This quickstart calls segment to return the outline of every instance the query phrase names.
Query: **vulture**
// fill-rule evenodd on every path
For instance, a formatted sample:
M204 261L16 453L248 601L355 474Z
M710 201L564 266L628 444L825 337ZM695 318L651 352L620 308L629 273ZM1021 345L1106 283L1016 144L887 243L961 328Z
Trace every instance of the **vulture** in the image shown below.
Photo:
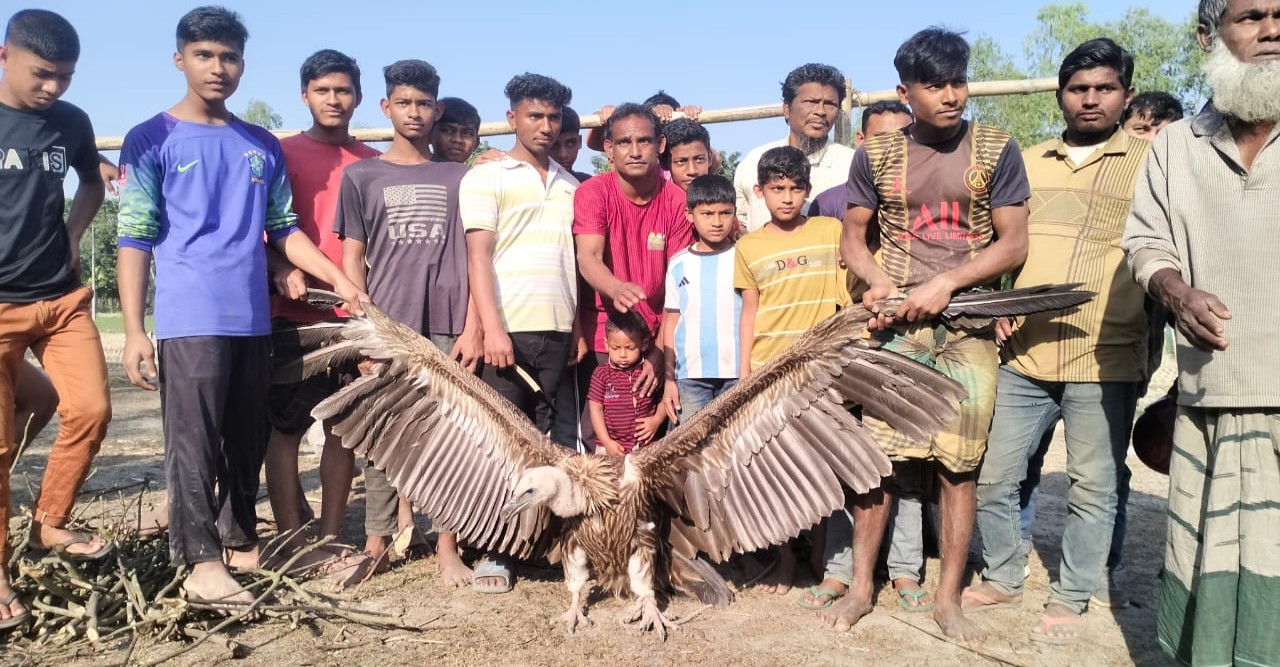
M667 630L678 628L660 609L659 598L676 589L719 607L729 604L733 593L709 562L783 543L843 506L846 487L860 494L876 488L891 471L890 461L851 407L885 422L912 438L926 439L955 417L964 389L937 371L876 346L864 333L871 314L859 304L843 309L797 339L788 349L652 444L621 458L577 452L555 444L515 407L416 332L366 303L363 316L343 323L299 326L296 339L317 348L279 370L276 381L288 381L360 358L372 360L370 371L318 405L312 415L327 422L344 445L386 472L391 483L439 526L475 548L520 558L541 557L561 564L572 601L563 618L569 633L587 621L585 604L588 580L619 596L633 596L637 605L626 620L665 639ZM1094 296L1073 284L957 296L941 317L962 327L990 323L993 318L1076 307ZM879 309L890 315L900 301L888 300Z

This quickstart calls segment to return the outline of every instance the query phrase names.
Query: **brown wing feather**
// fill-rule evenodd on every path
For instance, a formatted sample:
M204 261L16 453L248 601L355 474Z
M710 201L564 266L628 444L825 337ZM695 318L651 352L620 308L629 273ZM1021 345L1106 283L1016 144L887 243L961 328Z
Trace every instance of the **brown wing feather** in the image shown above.
M391 484L434 519L442 530L458 533L462 540L480 549L500 551L520 558L544 553L550 541L542 538L550 522L546 510L529 511L503 521L498 510L510 499L515 480L528 468L557 464L571 453L553 444L506 400L411 329L391 320L373 305L365 305L366 317L348 323L343 334L362 354L378 362L373 375L363 377L318 405L312 415L328 421L344 445L386 472Z

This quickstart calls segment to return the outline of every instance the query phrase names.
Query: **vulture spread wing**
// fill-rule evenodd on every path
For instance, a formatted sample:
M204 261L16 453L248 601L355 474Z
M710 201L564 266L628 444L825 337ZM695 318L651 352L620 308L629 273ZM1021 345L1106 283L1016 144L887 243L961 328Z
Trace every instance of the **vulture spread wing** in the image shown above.
M312 415L328 422L344 446L371 460L374 466L385 471L391 484L405 497L424 510L444 531L457 532L462 540L477 547L521 557L542 554L550 543L542 537L551 518L545 509L528 510L503 521L499 509L510 500L516 480L526 469L557 464L571 453L553 444L515 407L416 332L388 317L374 306L364 304L365 317L352 320L343 326L344 341L308 355L307 366L323 365L325 350L340 360L354 349L375 362L372 370L317 406Z
M867 428L847 408L852 405L917 440L928 438L956 416L958 403L966 394L959 384L936 371L901 356L877 348L861 335L870 314L858 304L835 314L799 338L788 349L650 447L632 454L632 465L655 484L655 491L678 515L671 528L672 547L689 557L700 550L716 560L786 541L844 505L843 484L860 493L876 488L892 466ZM1072 307L1094 297L1068 286L1034 293L1015 291L958 297L942 317L968 321ZM881 309L891 312L897 303L885 302Z

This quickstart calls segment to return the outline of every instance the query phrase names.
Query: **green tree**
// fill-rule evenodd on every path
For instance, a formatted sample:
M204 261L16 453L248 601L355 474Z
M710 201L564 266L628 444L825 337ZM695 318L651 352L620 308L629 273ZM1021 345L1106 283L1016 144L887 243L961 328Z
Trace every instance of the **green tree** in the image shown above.
M118 199L107 199L102 206L83 236L80 243L81 269L81 279L84 284L95 291L99 310L116 311L119 307L119 298L117 286L117 218L119 210ZM70 201L66 207L70 210Z
M265 101L255 98L251 98L245 111L240 115L241 119L247 122L261 126L269 130L277 130L283 128L284 124L283 117L279 114Z
M596 175L608 172L612 170L612 166L606 156L602 154L596 154L591 157L591 162L594 172Z
M1048 77L1055 77L1064 56L1082 42L1099 37L1109 37L1135 55L1134 85L1136 92L1159 91L1168 92L1182 100L1190 111L1204 102L1204 84L1200 69L1204 56L1194 43L1196 22L1193 14L1178 23L1155 15L1145 8L1130 8L1117 21L1091 22L1086 4L1077 2L1064 4L1053 3L1043 6L1037 14L1038 26L1024 41L1023 57L1021 61L1005 51L988 36L974 40L971 62L971 76L977 81ZM1057 135L1062 128L1062 119L1054 95L1039 94L1028 96L1007 96L973 99L970 104L975 120L1009 130L1023 146L1029 146Z
M481 155L493 149L493 146L486 140L481 140L467 161L469 167Z
M734 179L735 173L742 156L741 151L724 152L726 151L719 151L721 160L721 164L717 173L731 181Z

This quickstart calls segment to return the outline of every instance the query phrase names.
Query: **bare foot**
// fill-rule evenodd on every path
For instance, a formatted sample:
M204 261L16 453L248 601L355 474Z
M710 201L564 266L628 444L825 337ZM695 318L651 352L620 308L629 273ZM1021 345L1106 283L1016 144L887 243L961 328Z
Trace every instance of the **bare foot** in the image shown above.
M848 585L838 579L823 579L821 583L803 592L797 601L800 606L811 610L816 610L828 607L846 594L848 590Z
M789 544L776 546L777 560L771 572L762 579L759 585L762 590L779 595L785 595L789 593L793 585L796 565L795 556Z
M1029 633L1029 638L1036 642L1058 645L1069 645L1077 643L1080 639L1085 628L1085 620L1083 615L1077 613L1072 609L1061 603L1051 601L1046 606L1036 625Z
M1020 606L1022 601L1022 595L1011 595L1003 593L988 581L982 581L977 584L966 588L962 592L960 604L962 611L976 613L996 609L1014 608Z
M260 552L257 543L247 547L231 548L224 548L224 557L223 561L226 566L234 570L255 569L259 568L260 564Z
M962 642L978 642L984 640L987 636L987 631L979 625L966 617L960 605L953 602L949 603L937 601L934 612L934 618L945 635L954 640Z
M437 554L438 562L438 568L442 583L447 587L456 588L472 584L472 570L467 567L456 550L448 549L440 549ZM488 576L487 581L497 583L489 583L486 585L503 585L502 580Z
M913 611L931 608L935 605L935 601L931 593L922 587L917 580L906 578L900 578L893 581L893 585L899 597L900 605L908 611Z
M871 612L874 608L873 591L869 589L865 591L853 591L828 608L817 612L820 619L838 632L843 632L849 630L862 618Z
M374 575L387 571L391 565L385 557L376 559L366 552L348 554L327 564L321 571L337 589L342 590L364 582Z
M195 564L182 585L188 601L209 604L225 613L234 613L243 609L243 605L251 604L254 600L254 596L240 585L221 562L214 561ZM217 603L231 603L223 606Z

